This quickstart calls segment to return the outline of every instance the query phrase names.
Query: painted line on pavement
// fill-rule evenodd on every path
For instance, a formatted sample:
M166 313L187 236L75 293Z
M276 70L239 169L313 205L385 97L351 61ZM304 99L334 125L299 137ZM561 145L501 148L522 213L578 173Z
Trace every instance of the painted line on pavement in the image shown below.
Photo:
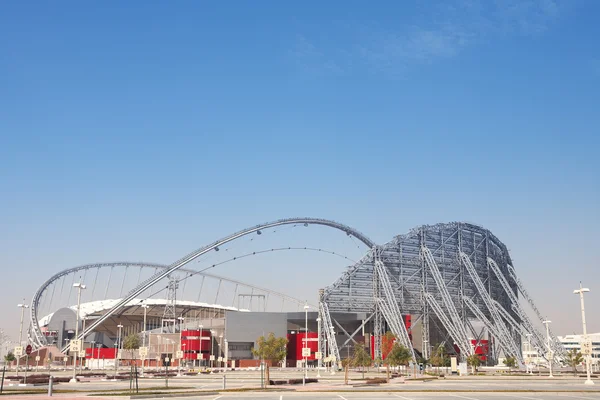
M346 398L340 395L337 395L343 400L348 400Z
M472 397L470 397L462 396L458 395L450 394L450 396L455 397L461 398L469 400L480 400Z
M528 397L524 396L514 395L509 394L505 394L505 396L518 398L532 400L539 400L539 398Z
M402 396L394 393L393 395L402 399L407 400L412 400L412 399L405 397Z

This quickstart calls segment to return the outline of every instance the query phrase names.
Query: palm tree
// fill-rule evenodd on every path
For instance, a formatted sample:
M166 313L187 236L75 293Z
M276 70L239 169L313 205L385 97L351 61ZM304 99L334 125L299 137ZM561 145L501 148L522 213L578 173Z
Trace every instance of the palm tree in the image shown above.
M575 376L577 373L577 367L583 360L584 359L582 355L577 349L573 348L567 354L567 358L569 365L573 368L573 372Z
M10 364L16 360L16 358L12 352L8 352L4 357L4 360L6 364Z
M467 364L472 367L472 373L474 374L481 363L481 360L478 354L473 354L467 357Z

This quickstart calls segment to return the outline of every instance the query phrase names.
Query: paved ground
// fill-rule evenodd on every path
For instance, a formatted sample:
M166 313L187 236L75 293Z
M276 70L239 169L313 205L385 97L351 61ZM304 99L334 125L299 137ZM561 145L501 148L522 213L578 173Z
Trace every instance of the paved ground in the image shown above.
M393 380L393 384L370 387L355 386L365 382L359 380L363 375L354 371L351 375L351 385L344 385L342 373L331 375L323 373L317 384L287 386L296 392L248 393L223 393L219 395L184 397L178 397L184 399L196 398L212 400L248 399L265 400L291 400L304 398L314 400L402 399L407 400L428 400L432 399L475 400L521 399L530 400L559 399L600 399L600 379L596 380L596 385L584 385L584 378L567 375L551 379L543 376L482 376L450 377L426 381L409 381ZM77 390L82 392L66 394L55 393L55 397L62 400L81 398L93 400L88 394L108 390L129 390L129 381L114 382L97 379L91 379L77 384L60 384L55 387L59 390ZM223 374L188 376L169 379L169 388L177 387L187 391L210 391L217 392L223 388ZM260 388L260 371L230 371L226 373L228 388ZM149 388L164 387L165 378L146 378L139 381L140 388ZM289 370L285 371L272 371L271 379L302 377L301 371ZM2 398L14 398L22 400L39 399L45 395L36 395L2 396ZM370 371L366 377L382 377L386 374ZM312 370L308 377L315 377L316 372ZM4 386L8 390L16 387ZM281 391L287 387L278 387ZM29 388L17 388L24 391ZM103 396L103 400L111 398Z

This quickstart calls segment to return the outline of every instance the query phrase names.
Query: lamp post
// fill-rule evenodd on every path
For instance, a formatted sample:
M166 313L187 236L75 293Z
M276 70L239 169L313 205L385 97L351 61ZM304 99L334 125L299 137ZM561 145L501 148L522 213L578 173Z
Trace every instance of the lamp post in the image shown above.
M318 338L317 339L317 348L319 353L321 353L320 356L317 361L317 373L316 377L318 378L322 377L320 375L320 370L322 366L322 359L323 355L321 352L321 318L319 317L316 319L318 328L317 329Z
M542 323L546 325L547 341L548 354L549 370L549 377L551 378L553 377L552 370L552 364L553 352L551 349L550 344L549 325L551 322L550 320L546 320Z
M95 341L91 341L90 343L92 344L92 349L90 361L90 370L93 370L93 362L91 362L95 359L94 355L95 347Z
M219 347L219 351L218 358L221 358L221 363L219 366L219 368L222 368L222 358L223 356L221 355L223 351L223 345L222 347L223 341L223 334L220 334L219 337L219 341L218 345Z
M182 336L182 332L183 330L182 325L185 319L183 316L181 316L177 318L179 321L179 334L180 332L179 339L179 352L183 352ZM178 357L178 371L177 376L180 377L181 375L181 360L183 359Z
M532 334L530 333L526 333L528 344L527 350L528 348L528 355L526 359L527 373L532 374L531 363L531 338Z
M124 325L120 324L118 325L117 326L118 330L117 343L115 343L115 348L116 352L115 357L115 380L118 373L118 367L120 362L120 358L121 338L121 333L123 326Z
M583 288L580 281L580 289L574 290L574 294L579 294L580 298L582 319L583 329L583 340L586 346L588 345L588 339L586 327L585 313L584 300L584 293L591 291L587 288ZM587 378L585 384L589 385L593 385L595 383L591 379L591 373L590 369L591 359L591 345L590 348L586 350L587 354L586 355L586 368Z
M147 330L147 310L149 306L145 303L141 306L144 310L144 318L143 325L144 323L143 343L143 347L146 348L147 341L146 342ZM141 375L143 378L144 374L144 371L146 358L148 358L149 352L147 352L147 348L146 350L145 348L146 354L142 360L142 368Z
M25 305L25 298L23 303L17 305L21 308L20 330L19 333L19 339L18 346L21 347L21 353L22 351L22 338L23 326L24 314L25 310L29 307L26 303ZM19 365L22 354L18 354L17 357L17 362L16 369L17 377L19 374Z
M77 303L76 315L75 334L74 338L75 338L76 343L79 343L78 335L79 329L80 310L81 300L81 291L87 287L80 282L73 284L73 287L77 288L78 292ZM69 383L76 383L77 381L76 377L77 369L77 361L79 353L82 349L78 348L83 346L75 346L75 352L71 347L71 352L75 353L74 354L73 360L73 376Z
M310 308L306 302L303 308L304 308L305 312L305 342L304 347L308 349L308 309ZM307 377L307 363L308 359L307 355L304 355L304 375L303 384L305 384L305 381Z
M203 326L201 323L199 326L199 334L200 332L199 341L199 351L201 358L198 362L198 366L200 369L201 360L203 364L202 348L203 332Z
M335 330L333 326L331 326L330 329L333 340L333 343L330 343L329 346L337 346L337 341L335 338L335 334L336 334ZM333 360L331 363L331 375L335 375L335 371L337 368L336 364L337 364L339 360L337 360L333 359ZM334 357L333 354L330 354L331 357Z

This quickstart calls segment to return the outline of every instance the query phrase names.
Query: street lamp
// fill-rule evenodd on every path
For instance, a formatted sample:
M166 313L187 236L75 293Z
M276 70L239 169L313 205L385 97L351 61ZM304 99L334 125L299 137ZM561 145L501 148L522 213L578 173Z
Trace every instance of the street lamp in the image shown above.
M317 373L316 377L318 378L322 377L320 375L320 370L322 366L322 361L323 355L321 351L321 319L319 316L316 320L318 325L317 334L318 334L317 343L318 352L320 353L320 356L317 361Z
M199 334L200 332L199 341L199 353L201 358L198 362L198 367L200 368L201 361L203 365L203 361L202 349L203 331L203 326L201 323L199 326Z
M526 368L527 366L527 372L530 374L532 374L531 363L531 338L532 334L531 333L527 333L526 336L527 336L528 346L528 355L526 359L526 364L527 362Z
M179 334L180 332L179 341L179 351L183 353L182 334L182 324L184 323L185 317L181 316L177 318L179 321ZM178 372L177 376L180 377L181 375L181 364L182 358L178 357Z
M580 289L574 290L574 294L579 294L580 298L583 329L583 342L582 351L584 346L586 347L585 351L586 353L586 368L587 378L585 384L589 385L593 385L594 383L591 379L591 373L590 369L591 359L591 344L588 339L586 327L585 313L584 302L584 293L591 291L587 288L583 288L580 281Z
M22 353L22 338L23 326L24 314L25 310L29 307L26 303L25 305L25 298L23 303L17 305L21 308L21 310L20 329L18 347L20 347L20 353ZM17 377L19 374L19 365L22 354L18 354L17 357L17 364L16 369Z
M308 306L307 301L304 306L305 314L305 348L309 348L308 345L308 311L310 307ZM308 358L305 352L304 356L304 373L303 386L305 383L305 381L307 377L307 364ZM303 348L303 354L305 351Z
M218 358L221 358L221 363L219 366L219 368L222 368L222 362L223 356L221 355L223 351L223 334L220 334L219 337L219 344L218 342L219 349Z
M146 358L148 357L149 353L146 348L147 325L147 309L150 307L145 303L141 306L144 310L144 324L143 343L144 351L146 354L142 360L142 368L141 375L143 378L144 374L144 370Z
M118 332L117 341L115 344L115 348L116 352L115 357L115 380L118 373L118 369L120 361L120 357L121 341L122 343L121 337L121 333L123 326L124 325L120 324L118 326L117 324Z
M549 377L553 378L552 369L552 364L553 352L551 349L550 344L549 325L551 322L550 320L546 320L542 322L542 323L546 325L547 340L547 344L548 352L547 356L549 364Z
M77 381L76 377L77 363L78 356L82 346L81 346L78 338L79 324L80 315L81 295L81 291L87 287L80 282L73 284L73 287L77 288L78 292L77 303L76 317L75 334L74 339L75 337L75 343L79 345L74 347L76 348L74 349L71 347L70 351L74 353L73 362L73 376L69 383L76 383ZM73 340L70 344L73 345Z
M96 342L92 340L91 342L92 346L92 350L90 362L90 369L93 369L93 363L91 361L95 359L94 357L95 345Z

